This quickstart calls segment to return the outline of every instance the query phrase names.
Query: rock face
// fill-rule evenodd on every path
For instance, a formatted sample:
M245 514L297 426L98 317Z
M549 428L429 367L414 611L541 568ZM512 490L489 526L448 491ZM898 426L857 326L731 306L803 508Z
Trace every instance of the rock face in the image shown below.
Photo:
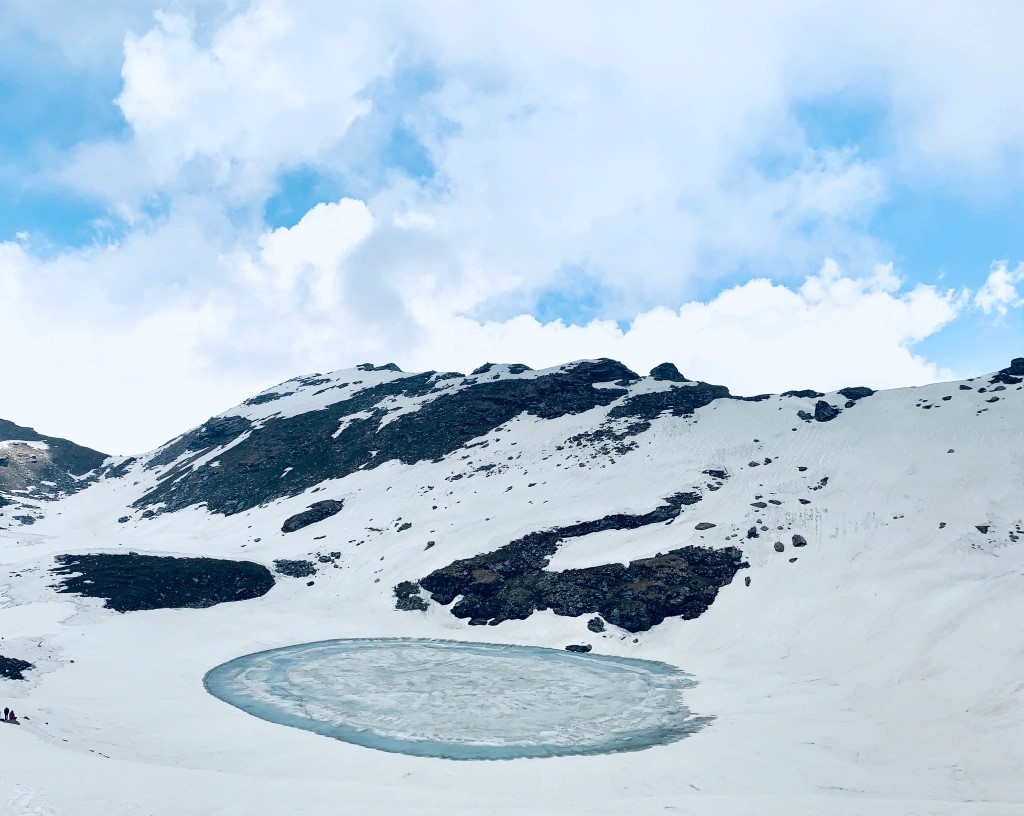
M1007 385L1016 385L1024 382L1024 357L1018 357L1012 359L1009 366L997 372L989 381L990 385L1000 384Z
M280 497L297 495L327 479L343 477L363 468L373 469L391 460L411 464L440 458L524 412L543 419L553 419L611 403L626 393L623 389L593 386L624 379L635 380L638 375L614 360L585 361L536 378L469 381L467 387L441 393L415 410L381 425L389 410L381 404L393 397L424 397L440 389L449 378L432 372L399 377L365 389L326 408L289 417L271 417L257 425L240 416L213 419L165 447L149 464L165 465L188 453L157 485L133 504L139 509L160 506L161 513L204 502L210 511L227 515L242 512ZM192 469L192 463L200 456L234 441L217 456L218 467ZM287 480L280 476L289 467Z
M414 582L408 581L404 581L395 586L394 591L396 598L396 609L403 611L426 611L429 607L428 602L419 595L420 589L419 585Z
M307 509L286 519L281 528L283 533L291 533L337 514L343 507L343 500L323 500L310 505Z
M841 414L841 410L820 399L815 405L814 419L819 422L825 422L830 421Z
M619 563L553 573L541 570L512 573L503 570L507 564L493 563L463 571L458 564L447 571L435 572L420 583L440 603L450 603L459 593L463 596L450 612L457 617L468 618L470 623L495 625L509 619L524 619L537 610L551 609L555 614L573 617L597 612L610 623L631 632L646 631L669 617L696 618L710 606L720 588L729 583L744 564L741 551L733 547L717 550L694 547L686 547L651 558L638 560L624 566Z
M121 612L171 608L204 608L225 602L252 599L266 594L274 585L274 579L267 568L253 562L203 558L184 558L129 554L93 554L89 555L61 555L56 557L57 566L51 571L60 578L54 588L60 592L105 599L105 607Z
M670 616L689 618L698 617L711 604L720 588L730 583L738 569L745 566L740 549L730 547L719 550L689 546L650 558L637 560L628 565L614 564L556 572L544 569L563 540L609 530L633 529L674 519L688 506L701 500L699 493L678 493L650 513L639 515L618 514L579 524L532 533L492 552L454 562L417 582L437 602L445 606L462 597L450 610L455 617L468 618L471 625L496 624L512 619L525 619L538 610L551 609L555 614L569 616L598 613L608 622L632 632L647 630ZM404 582L395 588L400 600L409 597L416 582Z
M862 387L849 387L839 390L838 393L844 396L849 401L856 401L872 395L876 392L869 388L861 386Z
M274 561L275 572L291 577L300 578L312 576L316 574L316 566L312 561L304 560L279 559Z
M655 380L661 381L682 382L691 382L686 377L682 375L674 364L666 362L653 367L650 372L650 376Z
M7 501L2 495L16 491L29 491L34 499L52 500L77 491L91 483L90 479L75 478L99 469L107 455L63 439L40 434L33 429L0 419L0 500Z
M23 672L35 668L34 664L23 660L5 657L0 654L0 677L12 680L25 680Z

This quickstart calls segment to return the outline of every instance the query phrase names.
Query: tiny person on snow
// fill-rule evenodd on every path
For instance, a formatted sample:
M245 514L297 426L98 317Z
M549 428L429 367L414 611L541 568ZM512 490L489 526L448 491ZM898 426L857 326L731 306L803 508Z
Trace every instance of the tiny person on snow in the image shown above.
M9 718L9 714L10 710L7 706L4 709L4 720L10 719Z

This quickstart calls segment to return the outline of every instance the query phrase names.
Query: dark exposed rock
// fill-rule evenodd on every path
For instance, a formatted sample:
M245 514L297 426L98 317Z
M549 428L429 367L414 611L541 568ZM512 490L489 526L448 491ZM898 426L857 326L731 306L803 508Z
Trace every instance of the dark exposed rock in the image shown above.
M122 516L117 519L118 523L124 524L130 521L130 516Z
M316 574L316 566L312 561L302 560L276 559L274 562L275 571L286 576L298 578L308 577Z
M475 376L484 374L490 372L494 365L493 363L488 362L471 371L471 376Z
M587 653L592 650L592 646L588 644L571 644L566 646L565 645L565 650L570 652L579 653Z
M598 613L608 622L634 632L648 629L670 616L695 617L708 608L720 588L730 582L738 569L746 565L739 550L732 547L720 550L689 547L623 565L618 563L552 573L544 569L562 540L611 529L632 529L676 518L684 505L699 501L699 494L683 493L674 495L652 512L638 516L620 514L556 529L531 533L497 550L450 564L420 580L419 585L443 606L462 596L450 611L458 618L468 618L472 625L493 624L512 619L525 619L538 610L551 609L555 614L569 616Z
M983 534L988 534L990 527L990 525L976 525L976 529Z
M946 522L939 522L939 526L938 524L939 529L944 529L946 526Z
M402 373L400 368L394 363L388 363L383 365L377 366L370 363L364 363L356 366L358 370L366 372L374 372L389 371L398 373Z
M784 552L786 546L781 542L775 542L774 547L775 552Z
M1024 382L1024 357L1012 358L1010 366L999 371L989 380L989 385L1000 383L1007 385L1015 385Z
M281 528L282 532L289 533L296 531L335 515L343 508L343 500L323 500L310 505L308 509L286 519Z
M688 415L718 399L732 398L727 387L702 383L695 383L687 386L672 387L665 391L637 394L629 397L609 411L609 418L635 417L649 421L666 412L670 412L674 417Z
M138 461L137 457L131 456L115 464L111 464L102 468L101 475L106 478L121 478L125 476L131 467Z
M807 541L805 537L799 534L792 534L792 545L795 547L802 547L807 546Z
M35 523L36 519L29 515L14 515L12 519L19 522L24 525L31 525Z
M669 362L665 362L656 366L650 370L650 376L655 380L660 381L683 382L691 382L685 376L681 374L676 366Z
M755 539L759 537L759 533L756 526L751 526L748 530L746 534L746 539Z
M186 453L194 453L201 454L232 441L252 427L252 423L246 418L238 416L212 418L200 426L184 434L166 445L146 463L146 469L152 469L168 465Z
M751 503L751 506L759 509L763 509L767 508L767 503L761 501Z
M595 453L602 455L625 455L638 448L638 443L630 438L644 432L650 428L650 423L644 420L627 422L624 427L615 427L611 425L604 425L593 431L583 432L568 438L565 443L580 447L588 447Z
M163 509L171 511L203 502L212 513L234 514L284 496L297 495L327 479L343 477L362 468L371 469L395 460L408 464L439 459L524 412L542 419L551 419L608 404L625 394L624 390L593 385L636 375L620 363L610 360L584 361L537 378L492 380L444 393L381 427L388 410L380 404L387 398L397 396L415 397L429 394L437 385L433 372L401 377L362 390L326 408L289 417L271 417L255 428L242 417L227 418L235 422L232 439L249 429L251 434L219 455L219 466L192 469L188 462L167 472L160 483L134 503L139 508L163 503ZM180 438L159 454L165 462L173 461L186 448L200 455L209 440ZM287 480L279 477L285 467L290 467Z
M959 385L959 390L973 390L971 386L962 383L962 384Z
M800 419L806 422L810 422L813 418L813 415L808 412L804 410L798 410L797 414Z
M121 612L170 608L204 608L225 602L252 599L266 594L274 585L274 580L267 567L253 562L216 559L142 555L132 553L124 554L62 555L56 557L57 566L52 571L61 578L56 586L57 591L104 599L106 607Z
M587 622L587 627L591 632L598 633L602 633L606 631L605 622L599 616L595 616Z
M713 523L707 522L702 522L695 525L695 530L701 531L711 529L717 526Z
M701 472L714 478L724 480L728 478L728 472L724 469L707 469Z
M331 382L330 378L324 377L319 374L314 374L312 375L298 378L294 381L303 387L313 387Z
M411 522L404 522L397 528L396 532L402 532L409 529L413 526Z
M820 399L815 405L814 419L819 422L825 422L830 421L838 416L841 412L841 410Z
M518 363L513 364L508 364L507 369L510 374L517 375L528 371L532 371L532 368L524 364Z
M419 594L420 588L417 583L410 581L403 581L394 587L394 593L396 597L396 609L403 611L424 611L428 609L429 605L426 599L422 598Z
M838 390L838 393L844 396L847 400L856 401L872 395L876 392L872 389L863 386L861 387L849 387Z
M277 392L270 392L257 395L244 401L243 405L252 406L259 405L278 400L288 395Z
M804 390L794 390L783 392L782 396L805 398L809 399L812 398L818 398L825 395L812 389L806 389Z
M27 661L14 658L10 658L0 655L0 677L12 680L25 680L23 672L35 668L34 664Z
M745 586L749 587L751 584L751 577L749 576L745 576L744 578L744 582Z

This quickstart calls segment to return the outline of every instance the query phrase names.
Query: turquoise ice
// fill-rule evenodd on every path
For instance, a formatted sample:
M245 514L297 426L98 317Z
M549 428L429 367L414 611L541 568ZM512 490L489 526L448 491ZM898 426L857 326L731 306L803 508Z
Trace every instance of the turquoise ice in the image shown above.
M209 671L203 681L209 693L261 719L307 730L365 747L414 755L468 760L591 754L638 750L679 740L699 730L710 718L694 716L683 703L683 691L696 685L686 674L665 663L533 647L415 639L349 639L300 644L239 657Z

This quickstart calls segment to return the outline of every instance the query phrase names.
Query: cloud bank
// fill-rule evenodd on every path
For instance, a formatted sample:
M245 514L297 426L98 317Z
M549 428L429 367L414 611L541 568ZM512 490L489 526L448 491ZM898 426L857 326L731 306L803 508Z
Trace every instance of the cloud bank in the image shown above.
M958 374L919 348L950 325L993 320L1022 340L1019 259L987 264L968 277L940 287L938 269L899 269L875 222L896 191L910 188L973 200L1024 189L1024 92L1012 63L1024 10L1012 1L971 11L956 3L933 3L925 20L916 4L880 3L848 8L801 2L628 8L619 3L286 3L272 0L219 4L176 1L142 14L131 3L107 19L11 12L64 53L75 71L88 73L112 62L110 43L120 43L119 131L55 152L33 180L103 209L92 243L65 247L26 227L0 245L0 342L13 353L0 415L103 448L128 452L152 446L266 386L301 372L392 360L409 369L470 369L485 361L519 361L539 367L587 357L612 356L641 371L668 359L688 374L748 393L802 387L913 385ZM277 222L269 215L277 201L296 216Z

